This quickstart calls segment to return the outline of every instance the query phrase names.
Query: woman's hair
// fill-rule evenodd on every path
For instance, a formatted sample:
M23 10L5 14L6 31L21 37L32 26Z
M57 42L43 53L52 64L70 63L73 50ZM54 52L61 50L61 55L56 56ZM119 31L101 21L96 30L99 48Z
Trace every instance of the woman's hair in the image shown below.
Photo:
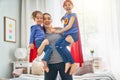
M52 16L48 13L44 13L43 16L44 19L44 15L49 15L50 17Z
M48 13L44 13L43 15L43 19L44 21L44 17L45 15L49 15L50 17L52 16ZM46 30L43 24L43 29L45 33L46 31Z
M70 0L65 0L63 3L63 8L65 6L67 2L70 2L72 5L73 7L73 2Z
M37 14L38 14L38 13L42 15L43 13L40 11L36 11L38 10L32 12L32 18L35 19Z

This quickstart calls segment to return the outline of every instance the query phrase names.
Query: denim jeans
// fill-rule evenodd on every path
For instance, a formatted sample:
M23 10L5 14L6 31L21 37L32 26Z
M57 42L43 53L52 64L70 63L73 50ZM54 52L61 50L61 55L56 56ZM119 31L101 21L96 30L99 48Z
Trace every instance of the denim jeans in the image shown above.
M68 45L69 47L70 43L68 43L65 39L68 35L63 35L58 41L57 40L55 45L58 52L62 57L62 58L65 63L70 62L72 65L74 62L74 61L70 52L67 48ZM71 33L73 34L68 34L71 35L74 41L77 41L78 39L78 33Z
M60 76L62 80L73 80L72 76L70 75L69 74L70 68L67 73L63 72L65 71L65 63L64 62L60 62L62 63L50 64L48 65L49 69L49 70L48 74L46 71L44 74L44 80L56 80L56 78L59 70L59 72Z
M45 54L42 60L46 61L48 63L49 60L53 50L51 45L46 45L44 49ZM39 49L39 47L43 41L45 39L40 39L35 41L37 49L38 47Z

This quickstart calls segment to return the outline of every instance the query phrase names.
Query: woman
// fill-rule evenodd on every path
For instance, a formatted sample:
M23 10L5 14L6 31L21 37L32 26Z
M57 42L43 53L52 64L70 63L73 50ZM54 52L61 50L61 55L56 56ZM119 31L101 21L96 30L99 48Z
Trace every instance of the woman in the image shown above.
M57 51L55 47L55 44L57 40L61 37L59 34L55 34L53 33L55 29L53 27L51 23L52 23L51 15L48 13L44 13L43 16L43 21L44 27L46 34L46 38L50 41L48 42L52 45L53 51L53 53L51 54L48 66L49 68L49 72L48 73L46 72L44 73L44 77L45 79L43 80L56 80L56 78L59 71L60 77L61 75L62 80L73 80L72 76L70 74L69 76L69 71L70 71L69 69L67 73L65 73L65 64L62 59L60 55Z

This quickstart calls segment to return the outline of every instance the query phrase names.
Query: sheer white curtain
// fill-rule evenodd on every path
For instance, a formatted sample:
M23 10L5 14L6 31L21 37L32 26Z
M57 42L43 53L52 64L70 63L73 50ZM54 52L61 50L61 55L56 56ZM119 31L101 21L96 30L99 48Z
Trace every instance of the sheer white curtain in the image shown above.
M105 6L101 6L99 14L100 15L102 16L99 16L98 30L99 36L98 34L99 40L99 56L101 56L108 66L106 67L116 73L117 71L118 73L120 64L118 61L120 60L120 44L119 46L120 41L118 39L118 27L117 23L118 25L117 21L116 4L115 0L101 0L100 4Z
M33 23L33 21L31 17L32 12L36 10L40 10L40 11L44 12L45 8L45 0L22 0L21 16L21 47L28 47L29 38L30 34L29 36L30 32L30 27Z
M22 0L21 16L21 47L26 47L28 46L29 38L30 31L30 27L33 23L33 21L31 17L31 13L35 10L39 10L43 12L43 13L46 12L50 13L52 15L53 23L54 26L61 26L60 19L62 14L64 14L63 11L62 5L61 5L63 2L63 0L51 0L53 1L49 0Z
M73 0L75 4L74 3L75 7L73 8L76 8L75 11L76 12L78 13L79 23L80 21L81 36L83 44L83 54L85 55L84 58L85 60L86 54L90 54L89 52L90 48L93 48L97 57L101 57L103 61L104 66L102 66L106 69L111 70L114 74L120 73L119 67L120 65L119 60L120 62L120 47L119 34L118 30L119 28L118 26L116 4L116 0Z

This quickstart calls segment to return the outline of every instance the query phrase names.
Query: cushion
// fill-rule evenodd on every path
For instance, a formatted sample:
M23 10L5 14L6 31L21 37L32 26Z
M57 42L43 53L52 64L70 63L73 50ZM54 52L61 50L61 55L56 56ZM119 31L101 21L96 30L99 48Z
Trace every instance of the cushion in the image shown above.
M94 71L93 72L92 60L88 60L90 61L85 61L82 66L83 67L77 67L76 71L75 71L74 75L82 75L88 73L93 73Z
M20 69L16 69L11 73L16 76L21 76L19 75L23 74L23 70L25 69L22 68L18 68Z
M34 60L32 63L31 72L32 74L37 75L43 75L44 71L43 69L43 65L41 61Z

